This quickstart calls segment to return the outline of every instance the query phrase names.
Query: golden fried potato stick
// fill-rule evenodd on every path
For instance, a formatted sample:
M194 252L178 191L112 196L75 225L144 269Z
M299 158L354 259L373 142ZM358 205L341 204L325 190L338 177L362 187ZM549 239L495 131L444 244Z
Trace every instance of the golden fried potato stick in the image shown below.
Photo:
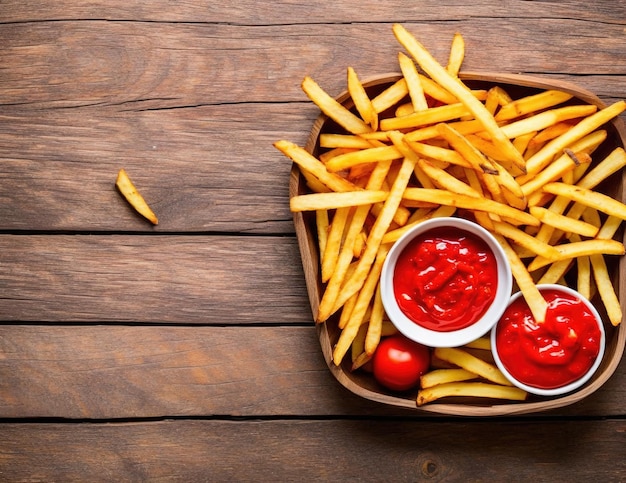
M290 208L292 212L311 211L322 209L329 209L356 206L375 203L385 201L388 195L387 191L361 190L360 191L344 192L314 193L310 194L296 195L290 199Z
M417 406L422 406L433 401L446 397L459 396L484 397L485 398L515 400L524 401L528 394L520 388L480 382L452 382L434 386L418 391L417 401L416 402Z
M398 56L399 65L404 78L406 80L407 86L411 100L411 105L414 112L422 111L429 108L424 92L418 71L415 64L412 59L411 59L403 53L399 51Z
M364 133L372 131L372 127L359 118L328 94L311 78L307 76L302 82L302 89L313 102L319 107L322 112L332 119L349 132L356 134Z
M448 62L446 69L449 74L454 76L458 76L462 64L465 56L465 44L463 36L459 33L455 33L452 42Z
M593 254L589 256L592 268L593 276L601 298L606 309L609 320L613 326L619 325L622 320L623 314L619 299L616 294L607 269L606 263L603 256L599 254Z
M316 229L317 233L318 243L320 254L320 258L322 258L325 250L328 238L329 230L330 226L328 210L316 210Z
M371 357L376 350L380 341L382 333L383 320L385 313L380 290L380 282L375 291L373 304L369 322L367 326L367 331L364 345L366 354Z
M380 121L380 129L385 131L415 128L432 124L449 121L468 115L470 112L464 104L460 103L454 103L431 108L421 111L417 111L412 114L400 117L390 118L384 119Z
M471 167L471 164L456 151L442 147L420 142L411 141L408 139L408 135L404 135L404 139L408 146L419 155L424 157L443 162L465 167Z
M576 258L577 266L577 275L576 288L579 293L587 299L591 299L592 294L591 287L591 272L590 257L586 256Z
M339 155L329 160L326 164L326 168L331 172L338 172L360 164L364 164L388 160L393 160L401 158L402 156L394 146L384 146L382 147L373 147Z
M593 105L577 105L573 106L568 106L542 112L515 122L502 126L503 133L510 138L515 138L535 131L539 131L554 125L562 121L589 116L597 111L597 106Z
M137 190L124 169L120 169L117 176L116 182L116 186L119 191L135 210L153 224L158 225L158 219L143 197Z
M584 241L561 244L555 247L560 255L557 260L574 259L581 256L589 256L594 254L615 255L624 255L626 250L623 244L616 240L589 239ZM555 260L549 260L538 255L527 267L529 272L532 272L547 265Z
M464 369L492 382L506 386L512 385L510 382L495 365L486 362L464 350L459 348L444 348L438 347L434 349L433 355L439 359Z
M393 106L399 102L409 93L406 79L401 78L378 95L372 99L372 103L376 112L380 113Z
M495 117L498 122L512 119L536 112L538 112L565 102L574 97L571 93L555 90L547 90L542 92L512 101L502 107Z
M366 149L374 147L372 143L363 137L349 134L321 133L319 139L321 148L326 148L330 149L339 148L362 149Z
M393 29L394 34L398 40L428 75L457 98L483 125L485 129L490 135L495 145L499 147L504 154L506 160L524 170L526 164L522 156L515 148L486 108L457 77L450 75L422 45L421 43L400 24L394 24Z
M337 208L330 224L325 249L321 258L321 276L324 283L330 279L334 272L339 254L346 224L352 210L350 205L345 207Z
M429 371L420 377L420 387L424 389L446 383L466 381L479 378L476 374L461 368L442 368Z
M355 105L355 107L364 121L371 126L372 130L375 131L378 129L378 114L375 110L373 105L365 89L359 79L355 71L352 67L348 67L347 79L348 91Z
M465 348L478 349L489 351L491 350L491 339L488 333L486 336L479 337L479 338L464 345Z

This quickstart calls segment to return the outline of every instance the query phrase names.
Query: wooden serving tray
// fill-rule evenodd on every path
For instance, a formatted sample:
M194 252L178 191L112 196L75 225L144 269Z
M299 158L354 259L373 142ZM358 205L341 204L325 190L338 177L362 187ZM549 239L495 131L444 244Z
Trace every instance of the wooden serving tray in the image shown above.
M445 398L420 407L416 406L416 393L398 394L388 391L378 385L371 375L363 371L352 372L348 363L336 367L332 360L332 350L338 339L340 332L337 325L337 315L322 324L317 324L317 332L324 357L331 372L342 385L359 396L388 405L415 409L425 412L459 416L500 416L524 414L549 410L569 405L581 400L596 391L611 377L620 362L626 342L626 321L616 327L605 321L607 344L602 364L590 382L577 391L561 396L549 398L529 395L528 399L522 402L487 400L480 398ZM542 79L524 75L464 72L459 75L470 88L486 89L500 84L514 99L549 89L556 89L573 94L577 100L603 108L607 107L597 96L570 83ZM313 213L294 213L294 223L300 249L310 304L315 320L323 291L320 275L320 265ZM594 160L601 159L615 148L626 146L626 128L619 117L605 126L609 134L602 146L593 154ZM323 132L342 132L324 115L320 115L314 123L306 147L307 151L317 156L319 148L319 135ZM620 257L619 261L609 268L615 284L617 294L623 306L626 299L626 257ZM624 202L625 173L617 173L596 189ZM363 83L371 98L399 79L401 75L393 73L379 76ZM300 173L298 166L294 164L290 175L290 197L307 192L306 184ZM345 92L335 98L349 109L353 107L349 94ZM592 300L602 314L603 309L600 301ZM623 241L624 233L622 229L618 234Z

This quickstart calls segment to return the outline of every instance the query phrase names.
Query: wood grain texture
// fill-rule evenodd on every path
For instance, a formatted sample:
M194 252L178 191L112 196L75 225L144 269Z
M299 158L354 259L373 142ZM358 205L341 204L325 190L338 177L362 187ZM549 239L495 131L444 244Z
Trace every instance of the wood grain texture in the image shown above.
M626 97L626 4L619 2L477 0L266 2L79 1L32 2L2 0L0 10L0 419L0 480L7 481L503 481L621 481L626 471L623 458L626 374L623 364L605 386L581 403L549 413L505 420L439 418L370 402L346 391L327 370L313 325L297 243L287 203L290 163L271 146L278 138L304 145L318 111L299 88L303 77L310 74L332 95L345 90L345 68L353 66L362 78L398 70L391 24L401 21L444 61L454 32L462 32L467 42L466 70L533 74L577 83L609 102ZM142 221L113 189L118 168L123 166L161 219L157 228Z
M313 327L196 327L24 326L0 326L0 417L16 418L55 417L86 419L110 419L152 417L233 416L253 417L370 415L376 416L433 417L428 413L411 409L396 408L367 401L347 391L333 378L325 365ZM580 403L541 414L538 416L626 416L623 402L626 398L626 369L622 366L603 387Z
M296 239L276 237L178 236L88 235L82 236L60 235L0 235L0 321L177 323L186 324L249 324L312 323Z
M555 421L536 423L467 421L445 422L393 420L364 423L360 420L320 421L287 420L281 421L172 421L99 425L85 424L31 424L26 432L23 425L6 424L3 428L0 444L0 470L7 481L280 481L439 481L462 482L472 481L561 482L586 481L620 482L626 470L626 461L618 456L626 443L626 422L609 419L602 421Z

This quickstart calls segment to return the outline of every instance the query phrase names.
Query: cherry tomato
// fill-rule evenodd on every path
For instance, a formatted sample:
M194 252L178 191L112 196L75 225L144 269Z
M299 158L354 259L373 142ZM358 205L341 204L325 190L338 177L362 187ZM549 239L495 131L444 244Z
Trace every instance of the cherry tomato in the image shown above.
M430 362L430 349L425 346L414 342L399 334L383 339L376 350L373 359L373 375L380 384L391 390L404 391L412 388L418 385L420 376L428 370Z

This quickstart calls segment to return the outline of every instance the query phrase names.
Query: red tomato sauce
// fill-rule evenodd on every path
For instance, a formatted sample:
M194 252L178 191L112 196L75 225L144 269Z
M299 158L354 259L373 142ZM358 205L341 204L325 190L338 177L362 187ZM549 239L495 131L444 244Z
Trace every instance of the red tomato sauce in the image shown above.
M428 231L415 239L399 255L394 273L394 294L400 308L409 319L427 329L443 332L459 330L471 325L482 317L495 297L498 283L497 267L494 254L483 240L469 232L447 228L439 228Z
M545 323L536 323L525 300L520 296L505 312L498 326L496 337L498 353L502 363L509 373L521 382L530 386L542 389L549 389L561 387L575 381L586 373L593 364L600 350L601 332L593 314L580 298L556 290L541 291L548 304Z

